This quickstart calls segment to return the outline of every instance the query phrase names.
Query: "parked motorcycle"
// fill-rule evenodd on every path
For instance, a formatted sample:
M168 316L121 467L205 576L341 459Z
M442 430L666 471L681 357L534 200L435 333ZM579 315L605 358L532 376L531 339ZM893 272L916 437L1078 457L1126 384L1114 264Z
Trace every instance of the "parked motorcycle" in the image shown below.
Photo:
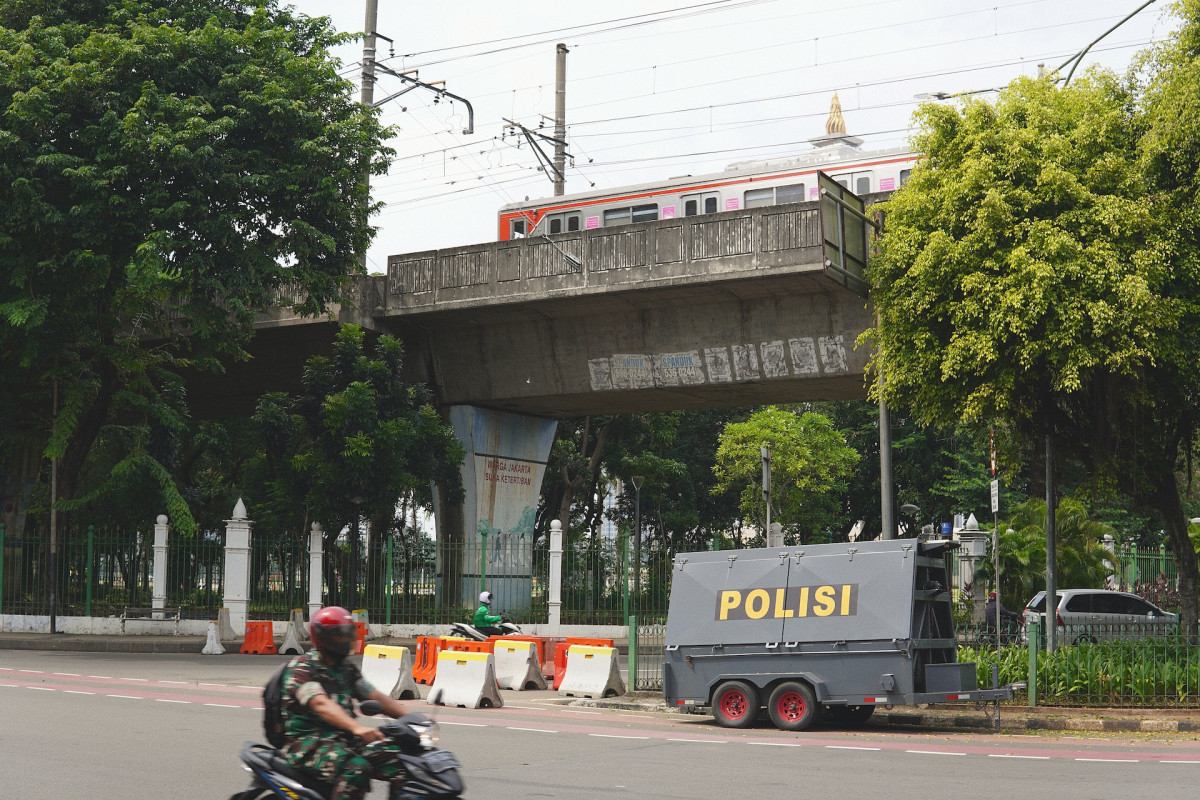
M451 752L438 748L437 722L421 713L411 713L396 719L390 720L380 727L386 738L401 747L401 752L396 754L404 769L403 780L390 786L389 800L414 800L418 798L456 798L463 792L464 784L458 772L460 764ZM240 753L243 766L252 776L250 787L234 796L230 800L267 800L271 798L287 798L291 800L328 800L333 789L330 785L290 766L280 751L265 744L245 742ZM374 700L361 703L360 710L367 715L382 714L382 708ZM368 750L376 744L365 745Z

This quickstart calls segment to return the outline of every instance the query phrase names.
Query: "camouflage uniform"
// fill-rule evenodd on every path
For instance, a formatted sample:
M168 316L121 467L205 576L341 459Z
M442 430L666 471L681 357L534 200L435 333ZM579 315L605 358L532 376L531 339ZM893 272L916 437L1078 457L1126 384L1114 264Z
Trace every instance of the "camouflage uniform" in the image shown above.
M358 668L347 660L336 666L329 666L322 661L316 650L292 659L283 678L282 704L285 744L282 750L289 764L316 776L333 786L331 800L360 800L367 791L372 778L387 780L403 774L400 762L392 755L399 750L387 740L368 746L359 737L331 726L309 709L308 704L318 694L327 694L349 714L355 716L352 699L366 699L375 688L363 678Z

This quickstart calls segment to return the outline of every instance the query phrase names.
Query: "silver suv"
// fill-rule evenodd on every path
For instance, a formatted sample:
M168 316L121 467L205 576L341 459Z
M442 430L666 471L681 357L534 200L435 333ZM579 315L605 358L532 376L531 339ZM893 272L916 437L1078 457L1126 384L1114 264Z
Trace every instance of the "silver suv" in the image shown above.
M1178 619L1176 614L1165 611L1132 593L1103 589L1057 589L1058 604L1056 618L1059 641L1075 644L1105 640L1135 639L1151 636L1163 636L1176 631ZM1036 593L1024 609L1025 631L1031 621L1045 617L1045 591Z

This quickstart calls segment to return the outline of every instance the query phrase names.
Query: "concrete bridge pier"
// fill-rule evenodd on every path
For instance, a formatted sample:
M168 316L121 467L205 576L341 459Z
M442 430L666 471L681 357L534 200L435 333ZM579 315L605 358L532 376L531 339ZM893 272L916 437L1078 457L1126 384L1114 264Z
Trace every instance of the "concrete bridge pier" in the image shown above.
M479 592L486 589L494 593L493 611L524 611L530 607L532 594L534 523L541 485L557 426L556 420L467 405L449 406L444 412L466 452L461 472L466 498L461 506L451 506L435 488L440 596L448 602L475 609Z

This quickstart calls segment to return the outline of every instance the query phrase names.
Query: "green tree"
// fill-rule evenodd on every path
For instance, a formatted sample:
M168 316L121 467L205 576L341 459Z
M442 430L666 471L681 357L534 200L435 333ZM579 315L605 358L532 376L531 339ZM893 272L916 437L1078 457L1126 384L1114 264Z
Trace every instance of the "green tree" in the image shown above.
M1063 89L1048 80L1018 79L993 102L971 99L958 108L927 104L918 111L916 147L926 154L907 184L884 204L888 225L870 272L879 325L867 335L875 344L874 365L887 373L882 391L890 406L908 406L925 423L999 424L1016 446L1032 447L1044 437L1081 458L1097 485L1112 481L1140 507L1160 512L1180 560L1185 625L1196 628L1196 564L1186 534L1174 467L1191 439L1198 350L1195 345L1197 274L1173 265L1137 159L1139 121L1133 89L1109 74L1095 72Z
M343 524L353 524L360 514L371 523L372 538L368 547L373 551L387 530L406 530L402 508L421 507L432 510L431 484L436 484L452 502L461 502L463 494L460 470L465 451L451 428L440 420L428 388L402 381L403 344L387 334L378 338L372 357L365 354L365 335L358 326L348 325L337 333L333 357L311 357L305 370L303 394L293 398L278 392L262 396L254 417L260 428L270 472L266 497L253 511L282 529L304 532L313 520L324 523L328 544L332 545Z
M32 441L59 460L60 496L72 497L85 459L103 426L117 417L181 429L183 408L176 375L183 365L218 368L218 357L241 359L254 312L292 296L300 313L320 313L335 299L370 237L365 174L385 169L387 130L352 95L352 86L339 76L328 49L344 40L325 19L305 18L271 0L121 0L10 0L0 5L0 309L0 409L0 463L7 467L13 450ZM150 469L148 450L134 448L141 469ZM52 384L59 392L57 414L51 414Z
M860 456L847 445L844 437L825 416L811 412L798 413L773 406L752 414L748 420L727 425L721 435L715 459L716 493L740 487L740 508L746 518L765 522L765 507L762 500L762 471L761 448L765 446L771 450L772 483L771 492L773 519L782 523L785 529L804 540L811 540L819 530L823 541L832 521L838 516L837 496Z

